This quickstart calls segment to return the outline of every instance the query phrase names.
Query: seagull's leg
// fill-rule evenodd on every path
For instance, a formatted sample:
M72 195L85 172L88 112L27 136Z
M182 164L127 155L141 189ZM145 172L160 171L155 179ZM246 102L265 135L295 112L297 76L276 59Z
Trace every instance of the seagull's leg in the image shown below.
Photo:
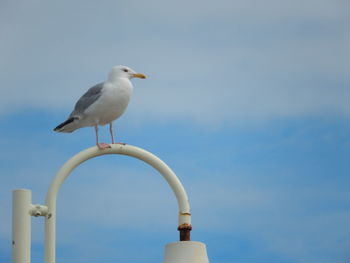
M110 122L109 126L110 136L111 134L112 144L114 144L115 143L113 129L112 122Z
M110 132L112 140L112 144L115 144L114 135L112 123L111 121L110 126ZM125 143L117 142L116 144L126 145L125 144Z
M111 147L109 144L103 143L99 143L98 134L98 129L99 131L98 126L99 125L95 125L96 142L97 147L100 149L112 148Z

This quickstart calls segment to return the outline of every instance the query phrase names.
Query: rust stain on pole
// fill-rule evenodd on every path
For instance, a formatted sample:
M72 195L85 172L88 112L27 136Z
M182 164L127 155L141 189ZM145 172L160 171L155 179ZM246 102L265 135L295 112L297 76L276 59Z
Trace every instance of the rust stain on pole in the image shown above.
M192 226L188 224L183 224L179 226L178 229L180 232L180 241L188 241L192 240L190 238L190 231L192 230Z
M191 216L191 213L180 213L181 216Z

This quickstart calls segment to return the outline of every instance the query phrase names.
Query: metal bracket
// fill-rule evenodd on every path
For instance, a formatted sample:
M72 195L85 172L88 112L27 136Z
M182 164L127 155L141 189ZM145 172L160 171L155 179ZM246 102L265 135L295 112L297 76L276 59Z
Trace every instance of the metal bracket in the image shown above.
M44 205L34 204L36 205L31 204L33 205L30 205L29 214L32 216L38 217L41 216L46 216L48 213L48 207Z
M178 229L180 232L180 241L189 241L191 240L190 235L190 231L192 230L192 226L189 224L183 224L179 226Z

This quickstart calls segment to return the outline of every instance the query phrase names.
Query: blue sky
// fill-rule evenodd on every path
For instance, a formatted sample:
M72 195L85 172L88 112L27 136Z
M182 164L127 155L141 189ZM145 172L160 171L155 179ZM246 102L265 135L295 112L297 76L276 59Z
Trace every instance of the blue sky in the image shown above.
M340 0L275 1L229 1L221 0L205 3L201 1L58 1L4 1L0 5L0 77L1 81L0 114L1 175L0 194L0 263L11 262L11 191L20 188L32 189L34 203L44 203L46 192L55 173L73 155L94 144L94 130L86 127L71 134L57 134L51 130L68 116L76 101L87 88L104 80L112 66L123 64L149 76L144 80L134 79L134 95L127 111L115 124L117 140L143 148L159 156L176 172L189 194L193 220L192 239L206 243L210 261L220 263L243 262L313 263L334 262L349 262L350 232L350 194L348 189L350 168L350 31L349 2ZM161 176L143 163L121 156L105 156L85 163L75 170L60 190L58 205L57 262L162 262L165 243L177 241L177 208L175 199ZM43 218L33 218L32 262L43 262ZM108 127L101 128L101 140L109 142Z

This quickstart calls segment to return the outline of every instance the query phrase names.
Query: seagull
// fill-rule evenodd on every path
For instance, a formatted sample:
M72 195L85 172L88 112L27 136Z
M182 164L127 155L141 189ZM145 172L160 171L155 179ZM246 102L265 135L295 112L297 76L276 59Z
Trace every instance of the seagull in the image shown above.
M112 122L121 116L126 109L130 100L133 90L133 86L130 80L133 78L146 78L145 74L138 73L126 66L118 65L120 66L114 66L108 76L107 81L98 84L90 88L77 102L74 109L67 120L57 126L54 130L57 132L70 133L80 128L91 126L95 127L96 144L99 149L104 149L112 147L108 144L99 142L99 137L98 133L99 129L99 125L104 125L109 124L109 129L113 145L115 143L114 139Z

